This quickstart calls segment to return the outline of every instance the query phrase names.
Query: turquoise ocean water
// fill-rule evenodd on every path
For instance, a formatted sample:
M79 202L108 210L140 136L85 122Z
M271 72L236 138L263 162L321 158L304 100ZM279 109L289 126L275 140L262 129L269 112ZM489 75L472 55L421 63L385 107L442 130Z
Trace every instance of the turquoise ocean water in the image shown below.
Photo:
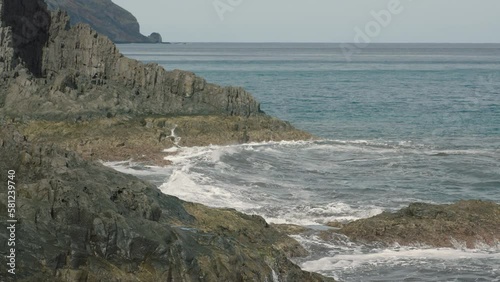
M312 227L312 232L294 237L311 252L311 256L295 261L303 268L347 281L500 281L500 245L472 250L463 249L458 241L455 249L439 249L422 246L381 248L353 243L345 238L327 242L320 239L316 230L326 228L322 225L329 221L348 221L371 216L386 210L395 210L417 201L432 203L449 203L462 199L484 199L500 203L500 45L440 44L371 44L347 61L337 44L290 44L190 43L184 44L144 45L139 44L119 45L120 50L127 56L146 62L156 62L168 69L190 70L216 84L243 86L260 101L264 112L289 121L297 127L321 137L321 141L285 142L191 148L181 148L173 159L174 165L167 168L150 168L140 171L118 164L109 165L154 181L164 192L184 199L218 207L231 207L249 213L259 214L271 222L299 224Z

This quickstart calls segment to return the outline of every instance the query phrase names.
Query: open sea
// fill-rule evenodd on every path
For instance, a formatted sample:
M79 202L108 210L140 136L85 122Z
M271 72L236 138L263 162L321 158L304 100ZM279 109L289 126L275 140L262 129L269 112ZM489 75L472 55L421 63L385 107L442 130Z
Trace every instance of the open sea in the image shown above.
M311 232L294 237L310 251L310 256L294 260L305 270L317 272L345 281L500 281L500 246L465 250L458 242L456 248L406 247L395 246L388 248L353 243L346 238L325 242L317 235L328 221L350 221L405 207L411 202L450 203L463 199L480 199L500 202L500 44L373 44L360 50L347 61L338 44L212 43L188 43L184 44L135 44L119 45L119 49L127 56L146 62L157 62L168 70L179 69L191 71L216 84L242 86L260 101L266 113L291 122L295 126L323 138L319 141L278 142L223 146L180 148L177 155L171 157L173 165L165 168L151 167L139 169L119 163L107 163L116 169L153 181L164 193L215 207L231 207L246 213L262 215L268 222L297 224L312 227Z

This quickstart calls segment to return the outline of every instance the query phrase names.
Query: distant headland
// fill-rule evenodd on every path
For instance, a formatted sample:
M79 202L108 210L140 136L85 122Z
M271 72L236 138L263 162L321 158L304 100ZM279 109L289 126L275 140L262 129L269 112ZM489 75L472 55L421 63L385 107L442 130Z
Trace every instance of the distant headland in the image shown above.
M84 23L88 24L95 30L101 34L105 35L115 43L162 43L162 38L160 34L155 32L148 36L141 34L140 30L140 26L135 16L128 11L109 0L45 0L50 10L54 11L59 9L67 12L70 17L71 26L80 23Z

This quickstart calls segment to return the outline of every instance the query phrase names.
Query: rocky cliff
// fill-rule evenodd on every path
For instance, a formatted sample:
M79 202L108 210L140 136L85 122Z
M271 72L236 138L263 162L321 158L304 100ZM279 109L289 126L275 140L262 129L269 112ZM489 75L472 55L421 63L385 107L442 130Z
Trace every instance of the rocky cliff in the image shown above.
M42 1L20 1L2 0L4 12L2 16L3 31L0 59L3 79L0 80L0 99L2 107L0 114L8 116L26 116L50 119L82 118L114 116L118 114L171 115L229 115L248 116L261 114L258 103L251 95L241 88L233 87L220 87L209 83L192 73L178 70L174 71L167 71L157 64L144 64L124 57L107 37L101 35L87 25L79 24L70 28L68 16L60 11L49 16Z
M71 26L80 23L89 24L92 28L101 34L105 35L110 38L113 42L120 43L158 43L158 37L152 38L148 38L140 33L140 27L138 21L131 13L109 0L46 0L49 9L55 11L59 9L67 12L70 17Z
M140 157L159 159L161 150L174 145L167 136L171 135L170 131L176 126L182 145L230 144L253 141L310 139L311 135L293 128L290 124L265 115L260 109L259 103L244 89L237 87L221 87L210 83L190 72L178 70L167 71L157 64L146 64L124 57L107 37L101 35L87 25L81 24L71 27L68 16L62 12L48 13L43 1L21 0L0 0L1 9L0 48L0 120L12 119L26 123L33 121L26 134L35 140L41 138L57 143L66 148L79 151L84 150L89 159L118 160ZM121 124L122 131L109 135L110 124ZM148 119L162 119L159 126L150 127ZM50 136L44 133L49 128L62 130ZM43 120L54 124L37 123L35 120ZM132 137L130 132L139 133ZM65 122L65 126L55 124ZM134 140L141 142L127 142Z
M68 16L64 12L49 13L41 0L0 0L0 161L1 181L7 184L7 171L15 171L14 179L16 195L16 277L6 272L6 257L11 251L7 232L0 232L0 281L315 281L332 281L320 275L304 272L290 261L289 257L304 254L305 250L295 241L272 228L261 217L244 215L233 210L210 209L201 205L187 203L163 194L153 185L81 158L97 159L111 152L145 156L144 147L154 151L151 155L157 155L173 137L170 133L175 129L187 146L213 139L217 142L246 142L262 133L262 139L309 135L293 129L288 123L269 117L260 111L259 105L251 95L240 88L213 85L191 73L177 70L169 72L154 64L146 65L123 57L110 40L81 23L71 27ZM0 189L0 221L7 222L7 189ZM80 154L62 149L52 142L77 150ZM18 130L29 132L31 141Z
M261 217L244 215L233 210L220 210L183 202L176 198L162 194L156 187L135 177L119 173L100 164L84 161L75 154L47 144L32 144L11 126L1 126L0 131L0 167L2 183L7 183L7 171L15 170L16 211L16 276L6 273L6 258L11 247L7 246L9 236L5 230L0 233L0 247L1 281L278 281L334 281L316 274L304 272L288 260L287 256L300 255L305 252L297 242L272 228ZM7 189L0 189L0 221L7 222Z

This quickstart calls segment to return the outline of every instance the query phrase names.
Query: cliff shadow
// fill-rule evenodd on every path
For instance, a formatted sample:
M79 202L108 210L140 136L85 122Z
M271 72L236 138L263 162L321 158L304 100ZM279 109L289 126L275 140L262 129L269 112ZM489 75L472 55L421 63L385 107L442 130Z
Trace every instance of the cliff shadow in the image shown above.
M3 5L0 16L3 26L7 26L12 28L13 37L12 37L15 56L21 60L34 76L38 77L42 77L42 67L43 49L47 42L49 37L49 30L51 22L51 16L47 9L46 4L41 0L3 0Z

